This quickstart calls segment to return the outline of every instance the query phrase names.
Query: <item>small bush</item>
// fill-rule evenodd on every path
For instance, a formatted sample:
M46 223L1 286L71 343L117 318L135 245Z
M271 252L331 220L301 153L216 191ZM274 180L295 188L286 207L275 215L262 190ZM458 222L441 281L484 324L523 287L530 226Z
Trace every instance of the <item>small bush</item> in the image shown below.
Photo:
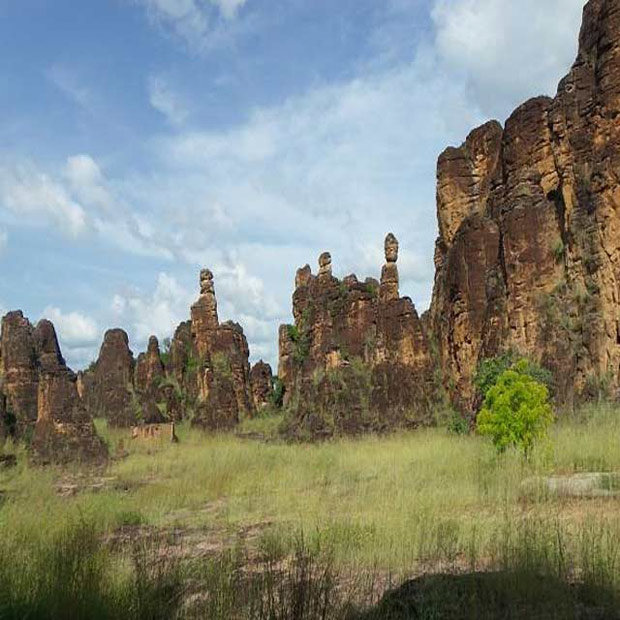
M470 430L469 422L463 415L455 411L452 411L449 416L447 423L447 429L450 434L462 436L468 434Z
M498 451L503 452L510 447L514 447L522 451L527 459L535 443L546 436L547 431L554 418L549 399L549 392L546 386L528 374L527 362L521 361L512 368L503 372L494 386L489 389L477 421L477 429L480 434L490 436Z

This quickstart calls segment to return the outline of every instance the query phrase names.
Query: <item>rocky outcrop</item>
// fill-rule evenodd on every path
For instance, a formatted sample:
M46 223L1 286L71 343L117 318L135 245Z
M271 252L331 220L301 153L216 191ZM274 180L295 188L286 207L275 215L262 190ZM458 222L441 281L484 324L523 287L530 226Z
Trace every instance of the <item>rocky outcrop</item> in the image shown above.
M71 462L104 462L107 457L107 449L96 433L93 421L83 405L77 391L77 377L66 365L60 351L54 327L50 321L41 320L34 331L34 339L38 372L37 417L31 444L33 459L40 464L65 464Z
M107 419L110 425L121 427L131 427L139 422L139 410L135 403L133 387L135 363L132 351L129 347L129 341L127 333L121 329L111 329L106 332L97 360L93 368L84 376L84 401L87 408L93 417L101 417Z
M241 417L254 415L254 408L252 402L250 382L249 348L241 326L232 322L219 323L212 273L208 270L202 270L200 276L200 297L191 309L190 340L182 326L178 331L184 339L180 348L174 341L172 345L173 350L178 350L184 346L186 353L185 367L181 367L181 375L189 393L196 392L195 414L192 424L215 430L230 428L237 424Z
M63 464L77 461L90 462L103 462L108 454L105 446L96 433L92 419L83 407L77 391L77 376L65 365L52 322L41 320L35 329L19 310L8 314L3 318L0 345L2 357L0 393L0 406L2 435L25 440L29 447L33 460L39 463Z
M36 423L38 412L38 384L39 378L34 340L34 328L21 311L14 311L7 314L2 320L0 347L1 389L4 396L4 408L3 423L4 433L13 435L19 438L30 436Z
M424 424L430 420L431 402L434 396L431 356L426 334L413 304L409 298L399 296L399 281L397 265L398 241L390 233L385 240L386 262L382 270L381 283L370 277L361 283L353 274L340 281L332 275L330 254L324 253L319 259L319 273L314 277L309 266L299 269L296 276L296 288L293 298L294 325L282 326L279 332L280 354L278 375L285 385L285 402L291 414L291 431L300 434L309 433L314 436L350 433Z
M105 335L98 359L92 368L80 377L79 390L88 409L94 417L105 417L112 426L132 427L141 424L158 424L190 419L195 425L214 430L231 428L244 416L251 416L254 412L250 380L249 351L247 341L240 326L231 322L219 323L212 272L204 269L200 275L200 296L191 309L191 320L179 325L163 356L156 337L151 335L146 353L140 354L135 362L130 348L127 334L119 329L109 330Z
M461 147L447 149L439 159L437 200L440 234L436 248L436 274L430 321L437 344L445 385L460 408L470 410L475 396L471 381L480 360L511 348L542 363L554 372L557 396L570 404L575 398L586 397L605 385L617 389L620 381L620 182L620 3L616 0L591 0L585 8L578 57L570 73L561 81L556 98L537 97L518 108L503 127L494 121L472 132Z
M257 412L263 410L271 404L273 389L273 376L271 366L260 359L251 369L250 378L253 406Z
M148 343L147 351L139 355L136 362L135 369L134 385L136 390L140 393L145 394L157 391L165 376L165 372L164 365L162 361L158 339L154 336L151 336Z

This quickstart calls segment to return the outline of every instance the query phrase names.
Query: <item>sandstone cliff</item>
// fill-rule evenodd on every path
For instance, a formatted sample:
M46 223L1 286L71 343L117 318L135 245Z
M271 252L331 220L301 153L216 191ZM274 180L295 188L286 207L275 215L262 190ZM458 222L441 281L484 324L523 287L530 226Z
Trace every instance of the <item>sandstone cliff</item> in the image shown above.
M382 270L381 283L370 277L361 283L353 274L340 281L332 275L330 254L320 255L318 276L312 275L309 265L297 271L293 303L294 324L282 326L279 333L280 358L278 375L285 385L285 402L291 413L291 432L317 436L378 430L400 426L413 426L429 422L434 392L432 382L432 363L427 339L411 299L400 297L397 263L398 243L391 233L385 240L386 262Z
M571 404L575 397L587 397L607 386L617 390L620 378L620 182L620 2L616 0L591 0L585 8L577 59L570 73L561 81L556 98L535 97L517 109L503 127L494 121L472 132L462 147L446 149L438 161L437 207L440 233L436 248L436 274L430 321L439 354L445 385L461 409L470 409L475 396L471 381L480 360L511 348L533 358L554 371L557 397Z

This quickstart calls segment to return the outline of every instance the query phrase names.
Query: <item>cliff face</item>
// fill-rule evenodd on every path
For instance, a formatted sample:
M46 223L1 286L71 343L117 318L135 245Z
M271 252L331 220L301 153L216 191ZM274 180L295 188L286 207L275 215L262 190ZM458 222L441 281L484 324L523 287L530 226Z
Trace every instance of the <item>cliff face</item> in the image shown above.
M430 322L436 340L445 381L454 401L464 409L471 408L473 397L472 379L479 360L510 348L536 359L554 372L558 395L569 403L606 385L617 389L620 377L620 212L620 118L620 3L616 0L591 0L585 8L578 57L570 73L561 82L555 99L535 98L517 109L503 127L493 121L472 132L461 147L447 149L439 159L437 201L440 234L436 247L436 275Z
M428 343L416 311L410 299L399 297L397 264L398 244L394 236L389 234L385 242L386 263L382 269L381 283L369 277L362 283L352 274L341 281L332 275L330 254L320 255L318 276L313 275L309 266L298 270L293 298L294 325L281 326L279 334L280 355L278 375L285 385L285 404L291 409L291 430L295 433L322 435L380 430L390 427L421 424L429 420L432 392L432 372Z
M43 320L34 328L19 310L8 314L3 318L0 345L2 353L1 391L2 435L24 438L28 442L32 457L36 462L62 464L72 461L103 462L108 454L105 446L96 433L92 419L85 410L78 395L76 375L67 367L61 353L54 327L49 321Z

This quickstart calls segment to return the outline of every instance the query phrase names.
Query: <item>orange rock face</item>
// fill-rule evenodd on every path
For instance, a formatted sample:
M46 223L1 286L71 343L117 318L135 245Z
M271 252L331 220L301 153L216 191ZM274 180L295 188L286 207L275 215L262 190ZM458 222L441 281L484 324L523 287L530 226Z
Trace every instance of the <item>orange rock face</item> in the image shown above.
M298 270L293 298L294 325L282 326L279 333L280 354L278 375L285 385L285 402L292 412L291 432L316 436L358 432L421 424L429 421L432 394L432 366L427 339L411 299L399 297L397 264L398 243L391 233L385 243L386 262L383 268L381 282L369 278L362 282L352 275L340 281L331 273L331 257L326 253L319 258L319 275L313 276L309 266Z
M591 0L585 8L578 57L570 73L561 81L556 99L536 98L519 107L502 127L494 121L474 131L460 148L450 148L439 158L437 199L440 234L436 248L436 276L431 312L431 327L437 342L444 379L454 401L467 410L473 402L472 378L480 360L511 348L537 360L555 372L557 394L568 403L606 385L617 389L620 378L620 182L620 4L615 0Z

